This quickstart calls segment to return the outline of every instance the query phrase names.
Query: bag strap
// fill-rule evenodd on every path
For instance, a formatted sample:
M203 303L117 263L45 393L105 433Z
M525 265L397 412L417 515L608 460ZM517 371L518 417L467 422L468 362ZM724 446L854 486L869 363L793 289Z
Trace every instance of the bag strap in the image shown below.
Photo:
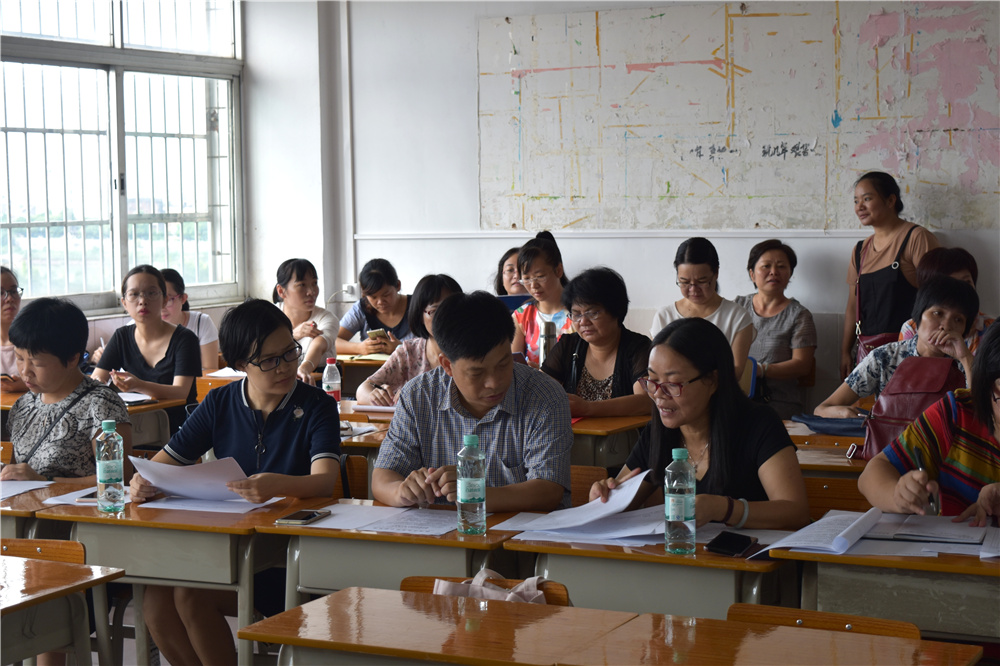
M571 360L570 383L569 390L575 393L579 376L578 358L583 339L578 335L578 339L573 352Z
M899 268L903 254L907 247L911 235L918 225L914 225L909 229L894 259L892 267L894 270Z
M27 464L40 446L45 441L56 425L66 414L74 406L86 395L96 388L95 384L86 388L73 399L51 423L29 452L22 462Z
M342 454L340 461L340 473L342 482L343 498L351 498L350 488L348 475L346 462L347 458L347 454Z
M863 249L865 241L859 241L856 246L855 251L855 262L857 271L856 275L855 292L856 316L856 324L855 328L856 335L859 339L861 334L860 321L860 278L862 269Z

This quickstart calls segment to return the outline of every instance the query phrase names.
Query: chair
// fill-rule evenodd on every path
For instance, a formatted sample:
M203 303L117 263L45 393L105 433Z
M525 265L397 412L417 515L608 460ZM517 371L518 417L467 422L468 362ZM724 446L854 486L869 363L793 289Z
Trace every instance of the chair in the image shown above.
M8 441L2 441L0 444L0 463L5 464L9 464L12 459L12 442Z
M170 441L170 429L169 420L165 411L161 409L129 415L132 425L132 450L140 448L160 450Z
M757 369L758 361L753 357L748 357L747 361L744 367L743 373L739 379L739 385L742 391L749 397L753 397L757 388Z
M571 465L571 503L573 507L579 506L589 502L589 493L593 483L603 480L609 476L606 468L595 466L575 465Z
M81 542L50 539L5 539L0 549L3 555L42 560L78 564L86 564L85 546Z
M907 638L920 640L921 636L917 626L908 622L844 614L754 604L734 603L728 609L727 620L774 626L793 626L834 631Z
M455 582L461 582L469 579L462 577L425 576L411 576L403 579L400 584L400 591L432 593L435 580L440 579ZM541 587L547 605L564 606L570 606L569 594L565 585L557 582L546 580ZM505 589L512 588L523 581L523 579L493 579L489 582Z
M365 456L359 455L343 455L340 463L345 467L336 483L333 495L337 499L347 497L358 499L368 499L368 483L367 460ZM343 481L346 477L349 492L344 494Z

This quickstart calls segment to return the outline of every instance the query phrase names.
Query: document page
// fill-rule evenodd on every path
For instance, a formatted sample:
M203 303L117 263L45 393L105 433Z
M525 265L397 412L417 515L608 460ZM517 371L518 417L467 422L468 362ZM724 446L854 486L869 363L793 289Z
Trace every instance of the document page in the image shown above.
M151 508L209 512L218 513L245 513L281 500L284 497L276 497L261 503L252 503L242 498L235 500L207 500L176 497L168 497L143 503L141 506Z
M13 480L8 480L0 483L0 501L26 492L51 485L51 481L35 481Z
M578 527L607 516L623 512L637 495L641 481L648 475L649 469L625 482L612 491L607 502L596 500L580 506L551 512L536 519L525 525L523 529L533 531L550 531Z
M187 466L164 464L130 456L130 460L139 474L165 494L192 499L221 500L242 499L240 495L228 489L225 484L230 481L246 479L246 475L233 458L229 458Z
M370 405L365 405L355 404L352 411L359 412L384 413L394 413L395 409L395 405L390 406Z
M153 401L152 397L143 393L133 392L122 392L117 395L126 405L134 405L143 403Z
M398 516L412 510L408 508L380 507L365 505L341 504L333 504L322 508L331 511L331 515L307 526L311 528L338 529L346 530L355 529L361 529L378 521Z
M824 552L842 554L858 541L881 518L882 512L875 507L864 514L853 512L829 512L820 520L771 545L771 548L788 548L810 552ZM755 559L762 554L766 555L766 551L762 551L749 559Z
M439 536L457 529L457 511L422 509L413 509L363 526L365 531L369 531L408 534L424 536Z
M544 532L548 534L557 533L567 538L582 542L589 542L595 539L604 540L658 534L662 535L664 531L664 505L659 505L636 510L618 513L576 527ZM513 538L520 540L546 540L536 531L525 531Z
M97 498L89 499L78 503L77 499L97 492L97 487L95 486L74 491L58 496L47 498L43 503L49 505L88 505L97 506ZM126 484L125 489L125 504L132 502L129 495L129 488Z

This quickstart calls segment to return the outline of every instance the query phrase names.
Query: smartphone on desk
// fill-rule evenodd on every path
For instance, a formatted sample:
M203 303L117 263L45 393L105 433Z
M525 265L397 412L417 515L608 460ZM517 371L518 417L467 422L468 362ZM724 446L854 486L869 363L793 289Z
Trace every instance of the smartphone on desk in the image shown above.
M726 556L737 557L743 556L757 543L758 539L747 535L728 531L723 531L705 545L706 551Z
M275 525L285 525L299 526L311 524L331 514L330 510L321 509L315 510L306 510L298 511L275 520Z

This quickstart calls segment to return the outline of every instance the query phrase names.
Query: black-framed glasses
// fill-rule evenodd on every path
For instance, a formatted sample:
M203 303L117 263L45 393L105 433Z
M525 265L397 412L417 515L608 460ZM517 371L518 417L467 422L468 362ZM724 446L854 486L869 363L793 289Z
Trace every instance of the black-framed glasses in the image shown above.
M20 287L15 287L9 290L7 289L0 289L0 300L5 300L9 298L21 298L23 294L24 289Z
M693 287L699 290L702 290L708 287L715 278L706 278L692 281L684 279L677 279L676 284L683 290Z
M287 363L293 363L297 364L302 354L302 349L300 344L296 343L294 347L290 349L280 356L275 356L257 361L249 361L250 364L256 366L263 372L267 372L275 370L282 362Z
M543 275L534 277L520 279L518 282L525 287L530 288L536 284L542 287L549 280L552 275Z
M580 323L585 318L592 322L599 321L606 312L603 310L591 310L580 313L575 313L571 312L568 316L571 321L575 324Z
M162 297L163 293L158 289L152 289L144 291L134 290L127 291L124 296L125 300L130 303L134 303L140 300L140 298L144 299L148 301L153 300L157 298Z
M684 387L693 383L705 377L707 373L703 373L698 376L688 381L678 383L674 382L657 382L652 380L647 377L640 377L638 380L641 386L651 397L655 396L656 391L659 390L672 397L680 397Z

